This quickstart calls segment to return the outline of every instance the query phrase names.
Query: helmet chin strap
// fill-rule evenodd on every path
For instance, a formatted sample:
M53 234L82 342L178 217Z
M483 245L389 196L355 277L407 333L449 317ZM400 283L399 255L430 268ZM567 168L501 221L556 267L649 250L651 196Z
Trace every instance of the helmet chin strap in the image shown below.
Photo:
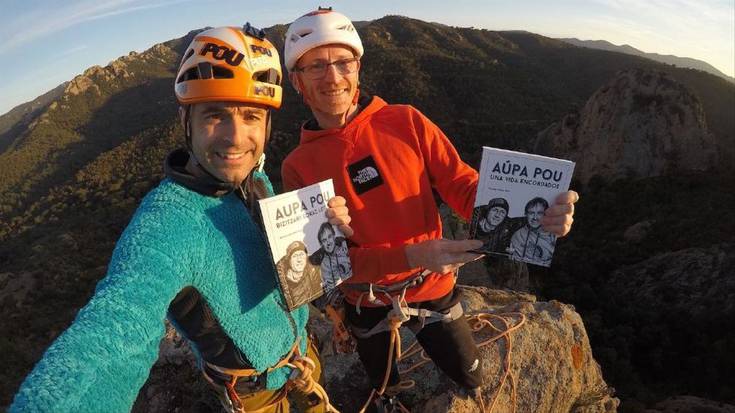
M186 148L190 153L193 156L192 144L191 139L191 132L190 119L191 105L186 105L184 109L184 128Z
M263 152L265 152L265 148L269 141L271 133L271 124L272 122L271 111L270 109L266 111L267 120L266 118L266 126L265 137L264 141Z

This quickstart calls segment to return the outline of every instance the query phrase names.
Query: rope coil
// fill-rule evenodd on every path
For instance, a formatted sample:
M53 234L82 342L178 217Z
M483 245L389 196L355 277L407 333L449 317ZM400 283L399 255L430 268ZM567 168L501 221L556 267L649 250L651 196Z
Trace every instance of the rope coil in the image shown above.
M311 393L315 394L324 402L327 413L340 413L331 403L325 389L311 376L316 366L315 362L306 356L301 356L297 354L287 365L293 369L287 385L289 388L295 388L305 393Z
M217 371L231 376L230 380L224 383L225 392L233 412L240 413L264 413L282 401L293 388L307 394L314 394L325 404L325 413L341 413L331 404L325 389L311 376L316 368L316 363L306 355L301 355L298 345L298 338L288 355L266 371L272 371L281 367L288 367L292 370L286 385L280 389L276 397L265 406L256 409L246 411L238 394L235 386L240 378L262 374L253 369L228 369L207 363L209 367ZM218 385L203 371L204 378L216 387Z

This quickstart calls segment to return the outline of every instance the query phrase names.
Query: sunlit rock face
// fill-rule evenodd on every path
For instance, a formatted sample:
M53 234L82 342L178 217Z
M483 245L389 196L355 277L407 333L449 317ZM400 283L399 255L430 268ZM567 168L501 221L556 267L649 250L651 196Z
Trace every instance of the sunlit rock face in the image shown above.
M561 121L552 125L538 135L536 151L576 161L575 177L585 184L595 175L608 179L658 176L682 171L705 170L717 164L716 138L708 131L703 109L699 99L688 89L663 72L632 69L620 72L608 83L595 92L580 111L566 115Z

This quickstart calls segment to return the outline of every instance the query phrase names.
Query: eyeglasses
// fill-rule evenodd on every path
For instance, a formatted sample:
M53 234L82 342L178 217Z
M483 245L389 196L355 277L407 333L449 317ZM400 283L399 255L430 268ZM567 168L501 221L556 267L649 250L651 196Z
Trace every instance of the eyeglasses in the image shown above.
M352 58L342 59L332 62L318 62L302 67L296 67L293 71L303 73L311 79L318 79L325 76L328 68L330 65L334 65L337 71L341 75L346 75L355 72L357 69L359 60L356 56Z

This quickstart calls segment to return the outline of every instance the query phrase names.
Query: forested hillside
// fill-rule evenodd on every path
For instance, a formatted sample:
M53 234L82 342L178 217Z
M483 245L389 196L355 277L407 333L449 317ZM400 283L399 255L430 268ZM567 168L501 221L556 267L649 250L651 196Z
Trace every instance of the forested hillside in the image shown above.
M731 349L735 347L732 304L715 310L716 317L687 320L687 307L670 314L668 305L645 306L645 300L630 304L624 283L629 267L661 254L693 248L706 249L734 242L735 220L720 210L734 203L735 127L735 84L700 71L673 67L635 56L578 47L527 32L501 32L451 27L390 15L359 26L366 52L362 61L361 86L365 93L377 94L392 103L410 103L424 112L450 136L463 158L477 167L482 145L530 151L538 133L580 106L618 71L631 68L662 70L692 91L702 103L708 128L715 135L719 160L708 173L608 182L596 179L583 189L573 234L560 244L552 272L542 274L542 295L574 304L583 317L606 380L620 391L624 410L674 394L695 394L724 401L735 401L735 383L725 372L735 370ZM88 69L32 109L10 112L0 118L0 305L5 316L0 325L0 350L7 360L0 381L0 407L9 403L19 384L54 338L67 327L105 272L114 244L143 195L161 179L165 154L182 143L172 82L182 51L195 33L120 58L107 66ZM278 188L280 161L297 145L299 124L309 115L290 86L286 84L283 109L275 114L266 170ZM654 221L642 241L634 244L622 236L631 225L648 220ZM268 36L281 48L285 25L267 29ZM714 298L733 303L733 288L723 287ZM672 366L676 359L698 357ZM680 333L684 327L698 339ZM664 303L677 303L675 296Z

